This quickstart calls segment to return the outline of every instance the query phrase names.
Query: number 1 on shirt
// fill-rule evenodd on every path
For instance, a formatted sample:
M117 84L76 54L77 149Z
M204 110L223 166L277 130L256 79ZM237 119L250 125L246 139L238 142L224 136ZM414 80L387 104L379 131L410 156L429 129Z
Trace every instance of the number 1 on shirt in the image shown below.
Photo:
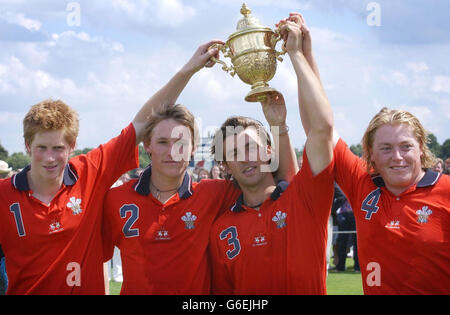
M15 203L10 206L10 210L14 215L17 228L19 237L22 237L26 235L26 234L23 223L21 211L19 203Z

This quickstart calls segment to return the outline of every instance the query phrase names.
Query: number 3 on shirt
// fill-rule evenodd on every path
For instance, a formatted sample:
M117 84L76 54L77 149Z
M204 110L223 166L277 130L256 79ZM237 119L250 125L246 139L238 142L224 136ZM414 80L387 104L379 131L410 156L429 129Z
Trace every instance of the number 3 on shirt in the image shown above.
M231 226L224 230L220 233L220 239L223 240L227 238L228 238L228 245L233 246L233 249L226 252L227 257L231 260L237 256L240 252L241 248L239 240L237 237L238 235L237 230L235 226ZM230 235L229 239L228 235Z

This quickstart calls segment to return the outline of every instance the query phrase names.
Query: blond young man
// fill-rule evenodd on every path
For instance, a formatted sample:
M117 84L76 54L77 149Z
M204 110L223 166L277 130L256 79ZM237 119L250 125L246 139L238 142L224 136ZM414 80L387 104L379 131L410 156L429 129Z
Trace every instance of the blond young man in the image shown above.
M62 101L46 100L31 107L23 121L25 145L27 151L31 158L31 164L21 172L9 179L0 180L0 243L7 259L6 266L9 278L8 294L104 294L103 260L101 231L102 203L105 194L118 177L125 172L138 166L137 145L143 138L148 117L160 103L153 100L161 95L156 95L144 105L129 125L115 138L84 155L69 158L75 147L79 129L78 114Z
M359 257L365 294L447 294L450 288L450 270L448 264L450 257L450 227L448 223L450 219L450 177L430 170L435 162L435 158L428 148L428 133L417 118L407 111L383 108L371 121L362 139L363 151L363 160L356 157L334 131L333 139L336 182L342 189L351 204L356 219ZM285 21L288 29L287 37L299 38L303 32L303 49L308 46L310 51L303 53L312 55L310 33L301 15L293 12ZM315 109L305 106L306 121L303 125L307 133L313 123L308 119ZM323 109L332 117L331 108L327 102L322 102ZM320 88L312 92L320 94ZM305 94L301 101L308 99Z

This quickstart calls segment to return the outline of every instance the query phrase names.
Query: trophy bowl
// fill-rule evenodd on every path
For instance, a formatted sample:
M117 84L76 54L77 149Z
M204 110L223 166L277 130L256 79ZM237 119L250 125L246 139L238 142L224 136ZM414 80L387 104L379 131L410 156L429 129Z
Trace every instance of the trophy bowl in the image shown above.
M240 79L251 86L251 90L244 99L249 102L259 102L263 101L270 95L280 94L277 90L269 86L267 82L273 78L276 72L277 64L277 60L282 61L281 55L285 54L285 51L281 52L276 51L275 47L277 43L281 38L279 32L260 25L258 20L252 16L250 10L244 2L240 12L245 16L238 22L237 31L230 36L224 46L217 44L210 47L210 49L215 47L222 51L225 57L231 58L232 66L228 67L225 62L212 58L212 60L223 65L222 69L228 72L233 76L237 74Z

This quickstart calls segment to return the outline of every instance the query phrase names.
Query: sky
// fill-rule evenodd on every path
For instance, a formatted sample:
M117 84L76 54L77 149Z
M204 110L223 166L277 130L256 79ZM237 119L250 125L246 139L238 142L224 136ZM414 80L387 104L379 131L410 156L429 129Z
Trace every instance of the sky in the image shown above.
M200 45L212 39L226 40L235 32L243 0L94 0L85 1L43 0L0 0L0 144L10 153L25 152L21 122L31 106L45 99L60 99L78 111L81 120L77 148L95 147L115 136L130 123L141 106L187 62ZM349 0L246 0L247 4L261 24L273 28L278 21L292 12L302 12L311 30L313 48L324 86L333 109L336 128L341 137L350 145L359 143L371 118L383 107L404 109L414 113L441 144L450 137L450 18L450 0L385 0L373 1ZM230 115L245 115L265 122L260 103L245 103L244 98L251 86L223 72L220 65L197 72L177 101L187 106L196 116L203 136L213 131ZM279 64L275 76L268 84L284 94L287 106L289 132L294 146L301 149L306 139L301 125L298 107L296 77L288 56ZM221 58L230 65L230 60Z

